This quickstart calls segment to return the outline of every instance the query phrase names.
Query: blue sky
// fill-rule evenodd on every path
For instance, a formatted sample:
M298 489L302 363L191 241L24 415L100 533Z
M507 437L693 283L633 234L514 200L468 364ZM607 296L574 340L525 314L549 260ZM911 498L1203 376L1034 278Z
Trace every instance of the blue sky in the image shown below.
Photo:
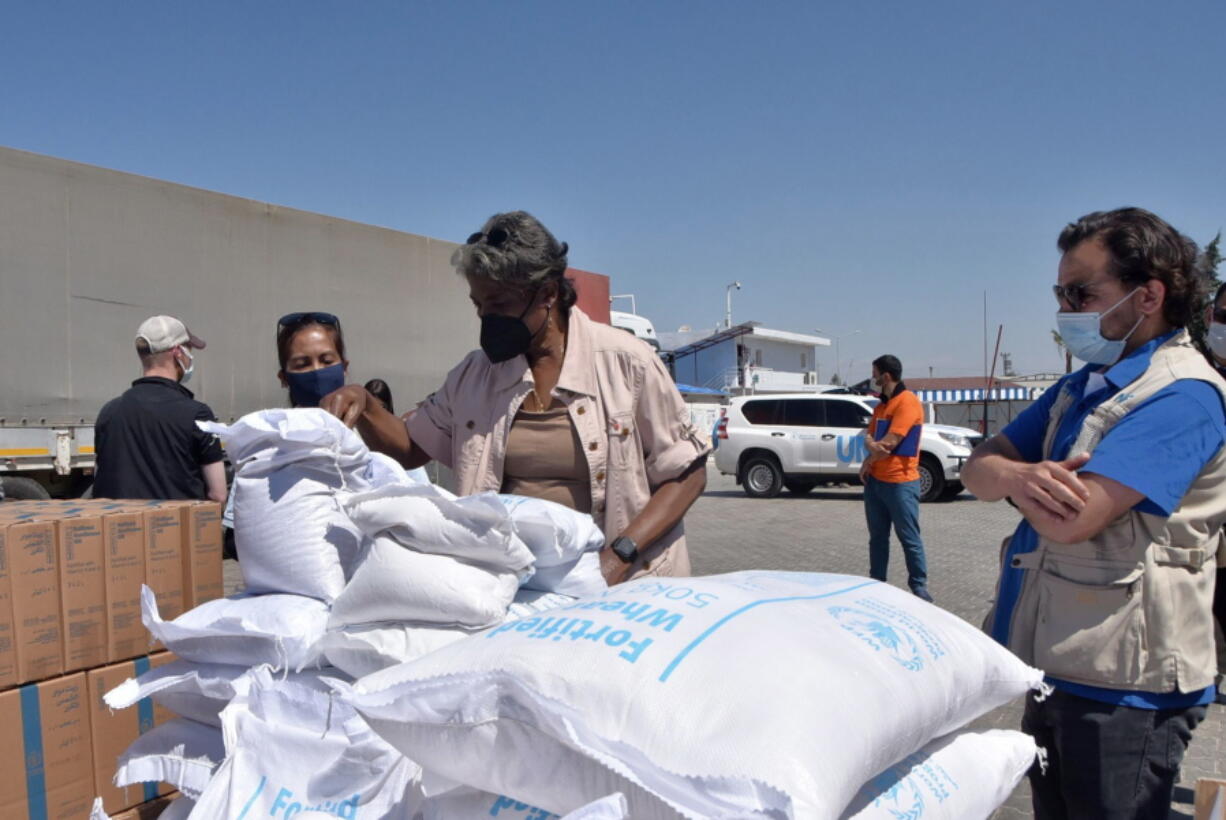
M497 210L530 209L572 247L572 265L607 274L661 330L712 325L723 317L725 285L739 279L733 317L790 330L842 334L843 369L866 377L871 357L894 351L913 375L968 375L983 371L983 292L991 334L1004 322L1004 348L1021 372L1058 369L1062 362L1052 342L1056 236L1063 224L1090 210L1133 204L1152 209L1203 244L1226 224L1226 3L731 3L719 2L323 3L253 2L10 3L0 33L0 144L457 241ZM823 379L834 370L834 349L819 356Z

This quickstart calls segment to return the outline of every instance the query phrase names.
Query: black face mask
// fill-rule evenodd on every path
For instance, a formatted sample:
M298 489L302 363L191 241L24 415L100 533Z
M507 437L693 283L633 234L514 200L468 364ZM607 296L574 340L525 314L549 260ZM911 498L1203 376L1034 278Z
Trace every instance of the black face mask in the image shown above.
M480 346L494 365L527 353L533 340L547 324L549 316L548 311L545 318L535 332L529 330L523 318L535 302L537 293L534 292L529 304L518 317L505 315L493 314L481 316Z

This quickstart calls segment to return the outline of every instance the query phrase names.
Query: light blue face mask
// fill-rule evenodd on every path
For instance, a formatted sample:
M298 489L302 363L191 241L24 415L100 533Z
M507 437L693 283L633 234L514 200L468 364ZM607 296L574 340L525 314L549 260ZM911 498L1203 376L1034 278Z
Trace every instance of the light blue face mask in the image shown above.
M180 361L179 365L183 372L183 374L179 381L180 384L185 385L190 382L194 371L194 356L184 348L183 351L188 359L188 363L185 368Z
M1057 330L1065 346L1073 356L1086 363L1109 366L1117 362L1124 350L1128 339L1144 319L1143 314L1124 337L1118 340L1109 340L1101 335L1101 319L1116 309L1138 291L1141 287L1137 287L1105 312L1057 312Z

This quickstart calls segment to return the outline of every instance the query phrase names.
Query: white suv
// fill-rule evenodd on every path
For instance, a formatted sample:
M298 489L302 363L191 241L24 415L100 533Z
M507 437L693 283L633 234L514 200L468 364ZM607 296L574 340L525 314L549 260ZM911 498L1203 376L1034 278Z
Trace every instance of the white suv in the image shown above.
M859 468L867 452L863 436L878 399L867 396L805 393L735 397L724 410L715 430L715 464L721 473L733 475L749 497L775 497L784 487L796 494L807 493L818 484L836 482L858 483ZM952 498L963 490L959 472L974 446L983 438L978 432L965 428L925 423L922 430L919 468L922 502Z

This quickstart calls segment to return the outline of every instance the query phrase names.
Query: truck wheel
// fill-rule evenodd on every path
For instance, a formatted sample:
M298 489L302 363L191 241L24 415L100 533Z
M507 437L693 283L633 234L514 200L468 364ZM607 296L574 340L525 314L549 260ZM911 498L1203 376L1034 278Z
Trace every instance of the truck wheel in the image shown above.
M13 501L26 500L45 500L50 498L50 494L42 485L30 478L14 476L5 476L0 479L3 485L3 496L5 500Z
M742 484L745 494L752 498L773 498L780 493L783 481L783 474L778 464L773 458L766 456L754 456L747 460L742 469Z
M785 478L783 482L784 487L791 493L797 495L804 495L813 490L816 485L816 481L805 479L799 479Z
M939 499L945 490L946 482L943 470L939 461L936 457L926 453L921 456L918 468L920 485L920 502L930 502Z

